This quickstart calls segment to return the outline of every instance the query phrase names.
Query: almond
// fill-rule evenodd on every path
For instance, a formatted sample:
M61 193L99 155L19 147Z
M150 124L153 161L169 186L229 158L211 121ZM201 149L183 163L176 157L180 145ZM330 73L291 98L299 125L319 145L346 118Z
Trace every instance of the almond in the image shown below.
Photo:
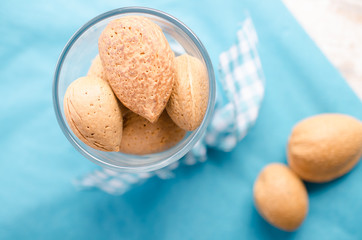
M171 94L175 76L174 69L174 55L161 29L158 25L147 18L142 16L126 16L110 22L103 31L98 41L99 53L106 75L108 81L119 100L128 108L132 111L152 122L156 122L163 111Z
M146 119L130 111L124 116L124 126L122 140L120 147L120 151L124 153L141 155L146 154L154 153L163 151L172 147L182 140L186 133L183 129L179 128L170 118L165 111L162 113L157 122L153 123L150 122Z
M64 110L66 119L73 133L83 142L92 148L104 151L118 151L121 140L123 123L122 114L117 99L106 81L100 78L92 76L86 76L78 79L70 84L64 96Z
M257 178L254 185L254 201L258 211L264 219L274 226L286 231L292 231L296 229L301 225L307 214L308 210L308 197L306 189L303 183L298 176L287 167L284 164L274 163L265 167L261 172Z
M94 76L104 79L102 80L106 80L106 78L103 66L100 58L98 54L92 61L92 63L88 71L87 75L90 76Z
M341 114L322 114L305 119L298 123L294 128L289 139L288 150L288 162L292 170L300 176L304 180L312 182L325 182L333 180L349 172L358 162L362 154L362 123L353 117Z
M166 110L173 121L181 128L190 131L195 130L201 123L204 117L207 107L208 102L209 86L207 71L205 66L199 59L186 54L183 55L175 58L176 77L171 96L167 105Z

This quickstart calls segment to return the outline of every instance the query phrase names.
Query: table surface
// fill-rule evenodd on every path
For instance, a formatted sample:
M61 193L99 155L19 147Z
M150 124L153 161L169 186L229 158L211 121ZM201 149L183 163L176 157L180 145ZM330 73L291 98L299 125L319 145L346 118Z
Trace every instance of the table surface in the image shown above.
M359 97L362 100L362 36L362 1L358 0L324 0L320 1L310 0L283 0L283 1L302 26L318 46L331 62L341 73L347 82Z
M280 1L265 0L261 5L259 1L224 0L219 2L201 1L119 1L74 1L70 2L37 0L30 3L23 1L2 1L0 9L0 34L0 94L3 100L0 104L0 188L0 239L227 239L361 239L362 193L362 164L358 164L349 174L335 181L324 184L307 184L310 203L309 213L304 223L298 231L291 233L282 232L266 223L256 212L252 198L252 185L260 170L267 164L273 162L286 163L285 149L288 136L294 124L305 117L324 112L341 112L362 119L362 103L340 75ZM51 91L53 72L60 52L73 33L92 17L111 9L131 5L139 5L152 7L168 12L185 22L200 38L209 52L216 71L218 64L218 55L234 43L239 23L246 11L253 19L260 41L258 47L266 79L265 98L256 124L232 152L226 153L211 150L207 163L176 169L176 178L165 181L155 178L133 189L122 196L112 196L96 190L77 191L72 184L72 180L87 173L96 167L75 150L62 134L53 112Z

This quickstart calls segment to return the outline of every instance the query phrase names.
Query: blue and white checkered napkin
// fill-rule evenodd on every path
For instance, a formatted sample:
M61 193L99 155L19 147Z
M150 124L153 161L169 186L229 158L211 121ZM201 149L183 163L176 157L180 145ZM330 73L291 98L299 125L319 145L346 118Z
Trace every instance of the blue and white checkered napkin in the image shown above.
M174 176L173 170L181 164L192 165L198 162L204 162L207 158L207 147L215 148L224 151L231 151L236 145L247 133L249 129L255 122L264 94L264 78L260 61L256 47L257 41L257 36L254 27L250 18L248 18L241 23L241 28L237 33L237 42L227 51L221 53L219 59L220 63L219 80L224 89L219 89L214 116L203 139L201 139L187 155L179 161L157 171L145 173L121 173L106 169L97 170L76 181L76 185L82 188L97 188L111 194L117 195L122 194L128 190L133 186L142 182L154 176L157 176L162 179L167 179Z

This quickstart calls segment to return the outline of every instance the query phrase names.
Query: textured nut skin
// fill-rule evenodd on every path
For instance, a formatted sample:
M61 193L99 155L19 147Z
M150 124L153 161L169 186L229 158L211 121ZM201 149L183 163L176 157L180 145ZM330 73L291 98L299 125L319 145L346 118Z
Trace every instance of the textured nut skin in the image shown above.
M106 80L106 78L103 66L100 58L98 54L92 61L92 63L88 71L87 75L90 76L95 76L100 78L104 80Z
M130 111L129 111L124 118L124 126L122 140L120 147L120 151L124 153L141 155L146 154L154 153L163 151L177 144L181 140L182 140L186 133L183 129L179 128L170 118L165 111L162 113L157 122L151 123L144 118Z
M254 201L258 211L264 219L277 228L287 231L292 231L296 229L301 225L307 214L308 210L308 197L306 189L303 183L298 176L287 167L285 165L277 163L273 163L264 168L259 175L254 184Z
M289 139L288 148L288 161L290 168L303 179L312 182L325 182L333 180L343 175L351 170L358 162L362 154L362 123L358 120L349 116L341 114L322 114L305 119L298 123L294 128Z
M202 62L198 59L189 55L185 54L175 58L175 63L176 77L170 99L166 107L167 112L173 121L181 128L190 131L195 130L201 123L206 111L208 102L209 86L208 77L206 69Z
M175 76L174 69L174 55L160 27L145 17L139 16L127 16L111 21L107 26L102 33L98 41L99 53L102 62L105 69L106 77L118 99L130 110L147 119L151 122L155 122L163 111L171 94Z
M85 77L82 77L71 83L67 89L64 98L64 110L66 119L72 131L79 139L92 148L104 151L119 151L119 147L121 140L123 123L122 114L118 104L118 100L114 95L108 83L100 78L92 76Z

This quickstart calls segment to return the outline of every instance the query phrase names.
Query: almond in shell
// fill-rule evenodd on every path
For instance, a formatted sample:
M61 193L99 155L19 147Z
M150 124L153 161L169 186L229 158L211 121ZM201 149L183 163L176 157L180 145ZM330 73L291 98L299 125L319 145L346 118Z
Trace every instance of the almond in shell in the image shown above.
M207 71L205 66L198 58L185 54L180 56L176 57L175 61L176 77L171 96L167 105L166 110L173 121L180 127L188 131L195 130L201 123L204 117L207 107L208 102L209 86Z
M128 108L135 113L145 118L151 122L156 122L166 106L171 93L175 77L174 68L174 54L171 49L166 38L161 29L158 25L147 18L142 16L126 16L110 22L103 31L98 42L99 53L105 72L108 81L119 100Z
M73 132L82 142L95 149L105 151L118 151L122 136L122 131L123 123L122 114L117 99L106 81L100 78L92 76L86 76L78 79L70 84L64 96L64 111L67 122Z
M148 154L159 152L166 150L172 147L182 140L186 133L186 131L178 127L171 119L168 115L166 111L162 113L157 122L153 123L150 122L146 119L130 111L124 116L124 126L122 140L120 147L120 151L124 153L133 154L139 155Z

